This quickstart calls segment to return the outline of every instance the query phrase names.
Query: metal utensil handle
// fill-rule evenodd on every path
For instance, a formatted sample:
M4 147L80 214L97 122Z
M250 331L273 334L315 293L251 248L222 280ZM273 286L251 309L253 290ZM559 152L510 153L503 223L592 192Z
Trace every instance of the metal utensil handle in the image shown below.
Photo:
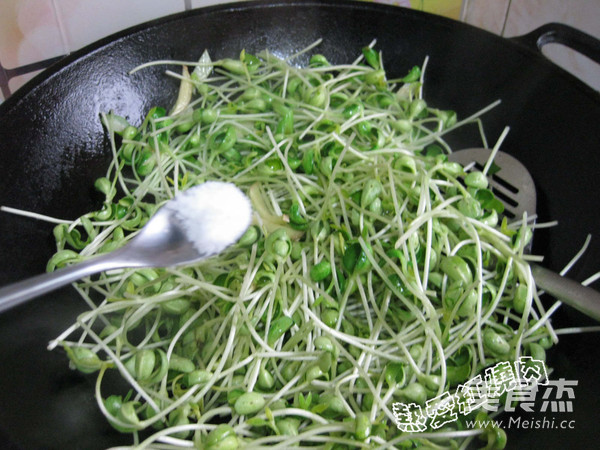
M110 268L115 268L114 260L109 253L89 260L48 273L41 274L9 285L0 289L0 313L23 303L29 300L64 286L77 280Z
M573 280L562 276L550 270L538 265L531 265L532 273L538 287L542 289L564 303L576 309L594 319L600 322L600 292L588 287L584 286Z
M532 49L541 52L542 47L547 44L556 43L564 45L588 57L594 61L600 64L600 40L582 31L565 24L557 23L548 23L524 35L515 37L510 39Z

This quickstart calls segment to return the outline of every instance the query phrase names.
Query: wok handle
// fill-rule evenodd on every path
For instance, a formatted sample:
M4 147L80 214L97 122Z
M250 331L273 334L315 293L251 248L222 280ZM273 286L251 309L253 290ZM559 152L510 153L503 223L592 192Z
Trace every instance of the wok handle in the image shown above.
M564 45L586 56L596 62L600 64L600 40L582 31L565 24L557 23L548 23L524 35L512 38L512 40L533 50L540 51L545 44L556 43Z
M17 306L27 301L64 286L80 279L111 268L116 268L120 265L115 264L111 254L104 254L86 261L51 272L38 275L0 288L0 313Z
M533 276L538 287L556 298L566 304L594 319L600 322L600 292L588 287L584 286L573 280L562 276L557 273L538 265L531 265Z

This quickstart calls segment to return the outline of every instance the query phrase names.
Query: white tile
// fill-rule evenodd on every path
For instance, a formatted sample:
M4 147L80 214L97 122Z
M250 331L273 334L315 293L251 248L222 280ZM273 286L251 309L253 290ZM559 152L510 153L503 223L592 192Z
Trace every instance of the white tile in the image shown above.
M600 2L596 0L513 0L509 12L504 36L513 36L523 34L548 22L558 22L568 24L594 35L600 36Z
M2 0L2 14L0 14L0 60L5 68L13 68L64 54L66 49L60 33L53 6L52 0Z
M70 51L76 50L101 38L135 25L184 10L185 4L184 0L104 0L100 1L80 0L53 0L56 6L59 22L61 26Z
M510 1L511 0L464 0L461 19L465 22L475 26L497 34L501 33L504 26L504 22Z
M567 24L586 32L600 39L600 0L513 0L509 11L504 36L509 37L523 35L546 23L557 22ZM557 64L580 78L595 89L600 91L600 66L584 56L562 45L553 45L544 46L543 53Z
M496 34L501 34L503 30L506 16L510 0L463 0L462 16L461 19L465 22Z

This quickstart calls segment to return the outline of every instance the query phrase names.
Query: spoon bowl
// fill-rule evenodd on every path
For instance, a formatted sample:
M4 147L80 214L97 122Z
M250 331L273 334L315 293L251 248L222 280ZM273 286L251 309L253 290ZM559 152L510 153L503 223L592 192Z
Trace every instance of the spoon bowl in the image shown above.
M192 264L220 252L238 240L250 224L251 209L249 201L241 191L229 183L211 182L191 188L168 202L154 214L141 230L125 245L111 252L92 257L81 262L49 273L43 274L0 288L0 313L31 299L85 277L107 270L127 268L172 267ZM190 224L186 214L181 214L177 207L184 195L188 206L190 197L196 196L200 205L196 213L204 222L211 222L209 227L194 223ZM217 190L226 194L226 202L220 201ZM212 234L221 233L216 240Z

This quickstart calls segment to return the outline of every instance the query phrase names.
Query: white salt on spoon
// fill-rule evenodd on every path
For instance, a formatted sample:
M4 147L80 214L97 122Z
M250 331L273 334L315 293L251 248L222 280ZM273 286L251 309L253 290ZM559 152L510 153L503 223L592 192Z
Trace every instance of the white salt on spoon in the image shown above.
M155 213L149 221L129 243L112 252L103 254L53 272L40 275L0 288L0 312L4 311L28 300L87 276L106 270L124 268L161 267L177 266L190 264L221 252L240 238L250 224L252 212L250 201L237 187L230 183L211 181L191 188L178 194Z
M249 199L234 184L215 181L209 181L181 192L164 206L171 210L180 221L188 239L200 253L207 252L213 254L219 253L239 239L250 225L252 210Z

